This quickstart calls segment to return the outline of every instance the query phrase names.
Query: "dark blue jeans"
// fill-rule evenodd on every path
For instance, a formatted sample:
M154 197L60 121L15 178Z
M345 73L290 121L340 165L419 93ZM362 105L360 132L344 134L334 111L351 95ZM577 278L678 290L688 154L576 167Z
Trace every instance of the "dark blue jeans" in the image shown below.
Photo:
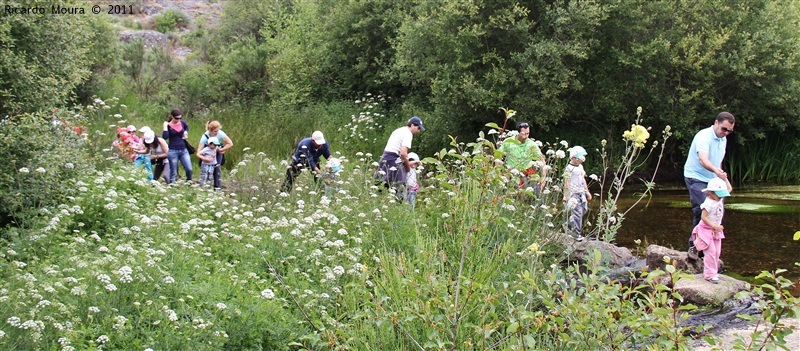
M690 196L690 201L692 208L693 218L692 225L692 229L701 221L702 211L700 205L704 202L706 198L706 194L701 190L706 188L708 183L697 179L691 178L685 178L685 182ZM691 247L692 243L693 244L690 238L689 242Z
M186 180L191 182L192 178L192 168L190 156L189 152L185 149L170 149L168 152L168 158L170 165L170 182L174 182L177 180L178 166L179 161L183 167L186 174Z

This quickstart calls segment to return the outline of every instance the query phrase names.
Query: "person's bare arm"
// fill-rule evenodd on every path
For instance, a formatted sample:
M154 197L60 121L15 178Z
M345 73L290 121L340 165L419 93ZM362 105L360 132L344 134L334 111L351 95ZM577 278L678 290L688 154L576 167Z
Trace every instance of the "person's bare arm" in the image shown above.
M226 136L223 140L225 144L225 145L218 150L219 153L223 153L224 154L228 149L232 148L234 144L230 138Z
M410 171L410 165L408 157L408 147L404 146L401 146L400 156L405 168L405 171L408 172Z
M721 165L715 165L710 161L708 156L708 152L702 151L698 151L698 156L700 163L703 167L709 171L714 173L718 177L723 180L727 180L727 173L725 172L719 167Z

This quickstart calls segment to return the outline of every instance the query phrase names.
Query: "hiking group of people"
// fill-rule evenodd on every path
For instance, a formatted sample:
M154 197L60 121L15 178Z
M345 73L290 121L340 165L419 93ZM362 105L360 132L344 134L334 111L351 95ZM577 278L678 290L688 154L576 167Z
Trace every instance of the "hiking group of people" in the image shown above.
M164 182L170 184L177 181L178 171L178 162L183 167L187 181L192 181L193 175L193 168L191 162L191 154L195 154L200 161L199 185L213 185L214 189L221 189L221 177L220 166L225 163L224 153L233 146L232 139L221 130L221 124L217 121L210 121L206 123L206 131L202 136L196 148L189 143L188 139L189 125L184 121L180 109L173 109L163 124L160 137L148 125L137 129L133 124L125 128L117 128L117 139L111 145L119 151L119 157L129 159L134 162L134 166L143 167L148 173L148 182L163 176Z
M727 173L721 168L727 145L727 136L734 131L735 118L730 112L722 112L716 118L713 125L700 131L694 136L684 167L684 176L693 212L692 230L689 241L689 257L694 260L703 259L705 279L713 284L719 282L719 259L721 251L721 240L725 238L722 220L724 213L724 198L729 196L732 189ZM147 125L138 129L133 125L116 130L118 139L112 145L120 151L120 156L147 170L149 181L163 176L166 184L177 181L178 163L183 167L187 181L192 181L193 170L190 159L192 152L200 159L200 185L213 184L214 189L220 189L220 167L225 161L224 155L233 145L231 138L222 131L219 121L209 121L196 149L188 141L189 125L185 122L180 109L173 109L163 124L160 137ZM394 130L389 137L374 176L381 189L393 189L399 202L408 202L413 208L419 186L416 169L421 163L419 156L410 150L414 136L425 130L421 118L414 116L403 126ZM505 164L515 177L514 184L518 189L532 189L538 198L544 188L547 171L545 156L534 140L530 138L530 124L521 121L497 149L503 152ZM335 183L337 176L343 170L342 160L332 157L329 145L321 131L314 131L311 136L301 140L296 147L281 187L281 192L290 192L296 179L304 169L310 170L316 184L323 178L327 195L337 190ZM583 166L588 152L580 145L569 149L569 162L564 171L563 201L568 212L567 231L576 241L583 241L583 219L588 210L588 203L592 198ZM323 173L320 164L320 157L326 158L326 168Z

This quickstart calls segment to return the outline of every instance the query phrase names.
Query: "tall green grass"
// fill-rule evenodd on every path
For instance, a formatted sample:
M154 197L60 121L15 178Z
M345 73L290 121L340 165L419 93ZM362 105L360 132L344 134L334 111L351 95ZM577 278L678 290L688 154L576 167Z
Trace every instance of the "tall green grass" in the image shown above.
M795 135L788 135L778 137L749 141L744 145L736 144L726 158L726 161L730 167L730 174L737 183L749 185L769 183L796 184L800 182L800 164L799 160L800 154L800 139Z

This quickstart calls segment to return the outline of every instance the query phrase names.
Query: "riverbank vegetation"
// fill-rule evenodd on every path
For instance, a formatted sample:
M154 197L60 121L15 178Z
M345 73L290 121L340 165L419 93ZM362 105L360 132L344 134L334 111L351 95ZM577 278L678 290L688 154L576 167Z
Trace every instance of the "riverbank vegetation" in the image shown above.
M157 25L172 29L170 45L188 45L194 52L184 60L174 57L168 47L146 48L143 42L118 43L117 32L126 22L101 16L57 17L17 16L0 12L0 134L10 147L6 162L0 163L0 221L0 347L17 350L136 349L256 350L597 349L691 349L693 334L715 340L707 324L691 328L680 323L694 307L663 284L686 276L668 264L665 271L642 272L643 285L628 287L607 281L607 260L599 253L581 264L567 262L561 226L564 221L557 177L566 147L577 143L588 147L597 167L615 179L649 168L636 156L653 149L665 170L680 166L691 136L725 108L738 116L735 147L779 137L793 141L799 128L798 5L797 1L731 3L720 1L689 2L609 1L600 2L490 1L228 1L219 23L170 24L182 15L163 16ZM226 192L213 192L189 183L166 187L146 183L143 172L108 156L113 127L127 124L159 126L172 106L183 108L196 141L206 120L217 119L236 143L225 172ZM509 190L506 169L496 161L489 132L506 117L499 105L520 111L514 120L531 122L555 175L539 204L526 201L531 189ZM420 196L414 210L371 185L374 164L389 133L413 115L423 116L427 130L413 142L425 159ZM333 191L317 188L305 173L291 194L277 192L294 142L317 128L324 131L336 155L349 160ZM739 349L786 344L780 318L800 315L790 282L776 272L762 274L767 283L740 294L755 296L772 328ZM611 241L623 219L608 192L607 212L593 229L592 238ZM730 169L749 174L745 181L796 181L796 170L746 172L734 164ZM636 151L639 136L631 124L653 127L649 132L667 142L653 148L654 137Z
M236 187L224 193L184 183L169 187L146 182L144 172L128 163L105 158L104 144L82 143L72 155L92 162L82 167L69 167L69 157L38 168L13 172L17 185L43 198L58 186L61 201L31 202L27 225L4 229L1 265L0 345L15 350L137 349L336 350L512 349L645 348L692 349L694 334L716 343L709 324L692 327L680 323L697 307L687 303L664 284L688 276L667 265L665 271L642 272L642 284L632 288L607 281L608 259L598 252L583 263L562 265L568 248L559 228L565 219L556 182L544 190L542 200L531 203L524 199L531 190L511 191L505 166L494 161L493 142L480 137L471 143L455 142L434 157L425 158L417 207L397 203L394 195L372 187L373 164L368 153L336 154L347 160L345 170L329 191L314 184L310 175L303 174L291 194L277 192L286 165L248 149L231 172ZM764 314L753 318L774 323L767 331L754 334L755 343L738 345L743 350L764 344L782 345L791 328L781 327L780 319L800 312L789 281L774 273L763 273L768 284L739 295L758 297ZM84 124L91 111L64 113L61 126L48 125L49 116L40 117L35 125L47 125L46 138L73 132L67 125ZM565 166L564 143L543 146L554 173ZM117 99L97 100L101 112ZM46 176L65 176L63 168L75 172L61 179Z
M100 96L137 97L131 108L147 105L134 120L156 124L172 106L181 106L193 126L214 118L231 124L231 134L245 136L251 126L267 124L276 135L301 136L316 128L337 135L342 116L356 108L350 103L369 93L386 97L384 120L376 128L384 136L411 114L423 116L431 132L414 144L427 155L449 144L448 134L468 139L489 122L500 123L504 117L498 106L510 106L525 113L517 117L535 125L533 136L543 141L560 137L591 146L606 138L610 148L621 152L624 147L616 135L629 128L639 105L654 116L653 127L660 130L668 124L673 127L674 141L667 146L662 176L677 179L693 133L711 123L718 112L727 109L739 117L726 166L738 182L797 182L800 172L790 158L798 153L798 145L781 141L798 139L800 100L800 40L797 36L800 11L797 1L759 1L736 4L719 0L666 2L634 1L568 2L518 1L402 1L296 2L292 1L224 1L222 16L213 21L201 16L186 24L188 16L177 9L149 21L152 27L186 28L169 31L169 46L144 50L142 42L119 44L114 31L143 25L128 18L88 16L77 21L44 21L42 17L4 15L3 41L18 49L3 52L2 113L32 112ZM250 146L274 157L285 153L292 143L283 138L260 138ZM183 60L172 56L169 49L188 46L192 53ZM66 46L50 51L51 41ZM71 38L75 32L90 35ZM232 131L235 123L245 127ZM132 1L141 8L145 2Z

